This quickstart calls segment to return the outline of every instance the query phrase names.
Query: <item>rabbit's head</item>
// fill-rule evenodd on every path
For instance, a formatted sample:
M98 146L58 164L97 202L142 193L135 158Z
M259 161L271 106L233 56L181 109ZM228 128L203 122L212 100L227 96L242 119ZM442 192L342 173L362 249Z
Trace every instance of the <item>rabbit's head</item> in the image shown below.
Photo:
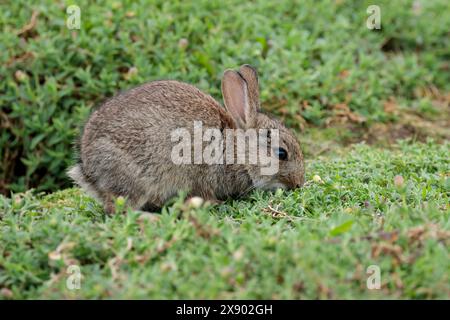
M248 167L248 172L253 182L253 187L268 190L273 190L278 188L287 189L294 189L302 186L304 182L304 168L303 155L299 144L294 134L283 125L280 121L269 116L261 112L259 100L259 88L257 72L254 68L248 65L242 65L238 71L229 70L225 71L222 82L222 91L225 107L234 122L236 127L244 130L251 129L255 129L261 132L259 129L269 129L267 136L269 141L274 142L274 137L270 134L276 131L277 135L277 143L268 143L270 157L276 161L278 165L276 171L269 174L263 174L259 165Z

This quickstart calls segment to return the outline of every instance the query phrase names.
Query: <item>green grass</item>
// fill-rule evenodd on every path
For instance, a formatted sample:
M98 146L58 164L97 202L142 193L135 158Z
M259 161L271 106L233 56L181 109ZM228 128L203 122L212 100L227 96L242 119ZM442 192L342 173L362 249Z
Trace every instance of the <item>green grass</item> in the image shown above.
M380 6L382 29L374 32L366 28L367 8L373 1L334 0L318 1L313 0L251 1L230 0L222 1L199 0L195 1L89 1L19 0L0 3L0 91L0 193L7 194L34 188L44 191L53 191L71 184L63 172L72 161L71 146L90 110L97 104L120 91L154 79L175 79L192 83L221 101L220 78L225 68L235 68L245 62L259 68L262 88L261 95L263 108L281 117L291 127L298 129L304 124L322 126L337 113L336 105L346 104L351 111L367 120L367 124L397 120L383 109L384 102L394 99L400 107L428 114L436 112L431 102L449 91L449 58L450 2L446 0L420 1L420 6L413 6L414 0L377 0L376 4ZM65 26L67 6L74 3L81 8L81 30L70 30ZM33 11L39 12L36 26L22 35L18 32L29 23ZM427 93L433 87L434 96Z
M67 189L49 195L15 194L12 198L0 197L0 293L3 298L282 298L442 298L448 298L450 293L449 278L450 272L449 173L448 144L439 145L431 141L423 144L404 141L388 150L359 145L340 150L338 156L317 158L307 164L307 184L303 189L290 192L265 193L255 192L245 199L211 207L191 208L180 197L163 210L157 221L145 218L135 212L106 216L98 204L78 189ZM81 289L72 291L66 288L67 267L74 264L80 266L82 274ZM366 268L371 265L380 266L382 286L380 290L368 290Z

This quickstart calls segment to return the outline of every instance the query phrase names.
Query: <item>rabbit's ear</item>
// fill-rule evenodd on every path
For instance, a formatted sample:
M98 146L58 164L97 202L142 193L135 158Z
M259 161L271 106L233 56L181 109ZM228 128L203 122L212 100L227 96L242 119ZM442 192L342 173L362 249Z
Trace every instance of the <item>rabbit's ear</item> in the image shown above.
M222 80L222 92L226 109L230 114L238 127L244 129L252 127L254 125L256 118L256 110L250 102L247 84L243 77L239 73L232 70L226 70Z
M251 66L247 64L243 64L240 68L239 72L246 82L247 83L248 93L249 98L251 106L257 111L261 110L260 109L259 96L259 90L258 75L256 69Z

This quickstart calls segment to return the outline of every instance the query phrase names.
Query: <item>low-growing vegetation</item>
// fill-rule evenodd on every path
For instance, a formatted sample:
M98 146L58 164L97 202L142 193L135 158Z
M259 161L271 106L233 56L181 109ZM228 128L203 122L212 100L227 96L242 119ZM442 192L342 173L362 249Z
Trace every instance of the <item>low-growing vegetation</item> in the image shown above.
M403 142L390 151L358 145L332 158L320 158L308 164L308 182L303 189L292 192L263 193L254 191L247 199L232 201L216 206L203 205L198 208L180 197L163 209L161 215L149 215L132 212L106 216L100 205L77 189L69 189L48 195L17 194L10 198L0 197L0 278L1 292L4 298L189 298L263 298L267 299L300 298L448 298L450 292L449 279L450 262L448 249L450 242L449 210L448 145L438 145L432 142L421 144ZM70 290L67 285L70 265L78 266L82 276L79 290ZM377 266L380 272L380 289L368 289L368 266Z

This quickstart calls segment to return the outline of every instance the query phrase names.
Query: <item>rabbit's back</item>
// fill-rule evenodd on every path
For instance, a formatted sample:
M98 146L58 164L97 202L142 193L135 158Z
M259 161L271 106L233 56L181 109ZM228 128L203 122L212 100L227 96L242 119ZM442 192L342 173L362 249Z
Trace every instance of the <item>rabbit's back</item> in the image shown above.
M233 122L221 106L211 97L191 85L175 81L155 81L127 91L107 101L92 114L84 128L80 149L81 159L80 170L85 180L96 190L95 195L105 202L108 197L126 196L134 207L140 207L146 203L160 205L180 189L199 189L212 190L217 183L217 174L212 174L213 168L206 165L174 165L171 158L172 147L171 134L175 129L186 128L193 138L193 121L201 121L204 127L221 128L233 128Z
M157 81L148 83L127 91L107 101L92 114L85 127L83 134L81 147L88 145L90 141L103 137L107 137L117 144L121 144L130 151L137 151L143 148L135 148L139 142L151 141L155 142L170 141L170 133L177 128L192 128L194 121L201 121L204 126L217 128L233 126L232 121L220 105L210 96L191 85L175 81Z

